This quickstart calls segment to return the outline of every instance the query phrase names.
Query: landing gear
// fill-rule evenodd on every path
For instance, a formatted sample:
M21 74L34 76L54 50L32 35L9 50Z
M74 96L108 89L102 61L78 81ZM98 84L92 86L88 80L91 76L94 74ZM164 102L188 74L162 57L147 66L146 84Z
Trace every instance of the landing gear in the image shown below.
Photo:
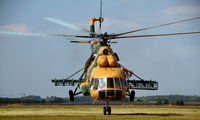
M105 106L103 109L103 114L106 115L107 109Z
M69 90L69 93L70 101L74 101L74 96L81 94L83 92L77 92L78 87L79 89L79 84L78 84L75 89L74 92L71 90Z
M131 101L129 102L133 102L135 97L135 91L133 89L130 94L129 100Z
M74 94L72 90L70 90L69 93L70 101L74 101Z
M111 115L111 107L109 106L109 102L108 100L106 106L103 107L103 114L106 115L107 115L108 112L108 115Z
M111 107L109 106L107 106L103 108L103 114L106 115L107 115L107 111L109 116L110 114L111 116Z
M111 107L109 106L107 107L108 115L111 115Z

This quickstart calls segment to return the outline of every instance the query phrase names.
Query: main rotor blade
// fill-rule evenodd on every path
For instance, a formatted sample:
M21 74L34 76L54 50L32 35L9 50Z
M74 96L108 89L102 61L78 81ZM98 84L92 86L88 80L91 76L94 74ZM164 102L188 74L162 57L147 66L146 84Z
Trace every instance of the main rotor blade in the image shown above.
M4 34L13 35L28 36L39 36L46 37L50 37L53 36L49 34L45 34L31 33L17 32L1 31L0 31L0 34Z
M60 25L63 26L67 27L74 30L82 32L89 33L89 34L93 32L91 32L89 30L81 28L77 26L67 22L65 22L61 20L55 18L47 17L43 19L45 19L46 20Z
M189 32L175 33L169 33L157 34L143 35L139 35L127 36L123 36L115 37L115 39L126 38L131 38L144 37L150 37L163 36L177 35L190 34L196 34L200 33L200 31L196 32Z
M90 43L90 41L69 41L72 43Z
M81 36L71 35L57 34L45 34L31 33L17 32L2 31L0 31L0 34L17 35L22 36L29 36L44 37L56 37L71 38L76 38L74 37L83 38L90 38L90 36Z
M148 27L144 28L131 31L118 34L114 35L117 36L118 36L127 34L141 31L146 30L147 30L160 27L170 25L184 22L197 19L200 19L200 15L199 17L190 18L190 19L181 20L169 23L165 24L158 25L156 26Z

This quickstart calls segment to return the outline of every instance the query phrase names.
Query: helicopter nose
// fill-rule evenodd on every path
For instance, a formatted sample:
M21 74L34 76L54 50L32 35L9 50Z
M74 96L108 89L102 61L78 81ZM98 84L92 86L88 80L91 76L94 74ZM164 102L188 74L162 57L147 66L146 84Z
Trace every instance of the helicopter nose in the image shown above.
M116 90L112 89L114 90L100 90L99 93L99 98L109 100L118 100L122 98L122 90Z

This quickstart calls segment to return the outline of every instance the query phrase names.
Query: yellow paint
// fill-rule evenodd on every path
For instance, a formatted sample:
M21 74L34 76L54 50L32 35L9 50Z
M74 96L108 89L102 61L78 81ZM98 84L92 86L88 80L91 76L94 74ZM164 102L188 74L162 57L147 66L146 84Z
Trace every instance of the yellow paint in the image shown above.
M112 49L108 46L103 46L99 49L98 54L103 54L103 50L106 49L108 49L108 54L111 54L112 53Z
M80 85L80 88L82 88L82 86L85 86L89 85L88 81L84 81L86 82L82 82Z
M108 67L95 67L92 72L91 77L94 78L106 77L111 78L120 78L125 79L125 77L122 70L120 69L122 68Z
M91 40L90 43L92 50L93 48L93 52L96 51L90 58L86 63L86 65L90 64L89 65L85 74L84 75L84 79L85 77L86 81L80 84L80 89L81 87L86 85L90 86L90 96L97 100L107 100L105 101L112 100L119 100L124 98L125 97L128 90L128 87L126 83L126 74L128 71L127 69L120 66L119 65L117 59L113 53L112 49L108 46L101 46L99 42L95 40ZM96 80L97 79L105 79L106 83L108 81L107 78L113 79L113 81L114 87L112 88L102 87L104 88L99 87L94 89L94 84L91 83L92 79ZM122 87L124 88L119 88L115 87L117 86L115 82L116 79L122 80L124 82L125 86ZM94 26L95 21L103 21L103 18L96 18L92 17L94 18L90 18L90 26ZM101 91L105 91L105 98L99 97L99 93L100 89ZM108 90L113 92L114 90L114 95L108 94ZM108 52L106 53L103 52L106 48ZM120 92L120 94L117 94L117 92ZM97 51L95 50L98 49L100 50ZM120 83L121 87L122 86L121 84L123 83Z
M90 43L90 44L92 47L92 49L95 49L98 43L99 42L95 40L91 40Z
M112 56L114 55L109 55L108 57L107 55L108 61L109 66L113 67L117 66L117 61L116 57Z
M107 56L103 55L99 57L97 61L98 66L103 67L109 66L108 65L108 61Z
M90 17L90 25L94 25L95 20L96 21L100 21L100 18L96 18L92 17L91 19Z
M116 98L117 96L119 101L119 99L123 99L125 97L128 90L128 88L127 84L121 89L115 87L113 88L108 88L100 89L98 86L98 89L93 89L94 86L90 83L92 79L103 78L114 78L112 79L118 78L123 80L123 82L126 82L125 77L126 79L125 73L129 71L127 69L120 66L119 66L116 58L113 54L113 53L112 49L108 46L101 46L96 54L94 54L94 59L90 64L90 65L87 70L85 75L86 81L86 82L81 83L80 87L82 87L84 85L90 85L90 94L94 99L101 100L106 100L104 101L111 100L116 100ZM106 90L104 91L111 90L115 91L114 96L107 96L107 93L104 99L100 98L99 95L99 91L101 90ZM93 39L90 43L92 46L93 44L93 49L97 49L96 48L100 43L94 40ZM103 54L104 49L106 49L108 50L108 54ZM119 96L116 92L117 90L122 92L123 93ZM113 80L114 84L116 84L115 81L116 80ZM98 66L94 67L95 63Z

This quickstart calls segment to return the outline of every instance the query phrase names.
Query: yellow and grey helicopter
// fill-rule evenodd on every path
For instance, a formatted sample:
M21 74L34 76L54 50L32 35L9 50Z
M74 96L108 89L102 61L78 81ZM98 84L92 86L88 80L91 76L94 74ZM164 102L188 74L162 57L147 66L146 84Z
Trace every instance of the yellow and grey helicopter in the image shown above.
M167 36L174 35L191 34L195 34L200 33L199 31L191 32L173 33L157 34L143 35L139 35L125 36L126 34L133 33L137 32L170 25L184 22L197 19L200 19L200 17L196 17L192 18L159 25L145 28L139 29L117 34L99 33L95 33L95 22L99 22L99 29L101 32L101 25L104 20L102 16L102 0L100 6L100 17L96 18L90 18L90 30L80 28L76 26L58 19L49 17L44 19L49 21L69 28L88 33L88 35L74 35L52 34L23 33L4 31L0 31L0 34L20 35L31 36L63 37L64 38L87 38L91 40L87 41L70 41L73 43L86 43L90 44L91 48L91 54L84 66L84 67L65 79L53 79L52 82L57 86L76 86L74 91L70 90L69 93L70 101L74 101L74 96L81 94L85 96L90 96L96 100L101 100L106 101L106 105L103 109L103 114L106 115L106 114L111 115L111 108L109 105L109 101L117 101L123 99L127 95L129 96L129 100L132 102L135 96L135 91L132 89L149 90L158 90L158 82L151 80L145 80L138 76L133 72L129 70L120 64L118 55L111 48L110 44L117 43L112 41L114 39L131 38L146 37ZM79 78L75 80L70 78L83 70L83 72ZM133 76L138 79L129 79Z

